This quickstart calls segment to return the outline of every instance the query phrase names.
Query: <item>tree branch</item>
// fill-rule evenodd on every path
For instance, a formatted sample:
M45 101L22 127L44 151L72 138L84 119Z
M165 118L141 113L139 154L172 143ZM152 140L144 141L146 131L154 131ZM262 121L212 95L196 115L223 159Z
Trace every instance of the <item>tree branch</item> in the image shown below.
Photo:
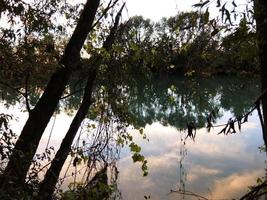
M30 76L28 72L25 79L25 94L24 95L26 104L26 108L29 113L31 112L31 110L28 98L28 90L29 76Z
M79 93L85 90L83 89L86 87L82 88L73 92L62 97L59 99L61 100L65 99L77 93Z
M267 181L265 181L259 185L256 186L251 189L252 190L240 198L240 200L251 200L258 199L264 195L265 194L267 194L266 187L267 189Z
M172 190L169 192L174 193L176 193L188 196L192 196L196 197L200 199L206 200L210 200L209 199L200 195L194 193L190 191L186 191L185 189L185 191L179 190Z
M115 0L113 4L111 6L112 0L110 0L107 6L104 10L102 14L92 26L90 30L92 30L100 21L107 13L110 9L114 7L114 5L120 0Z

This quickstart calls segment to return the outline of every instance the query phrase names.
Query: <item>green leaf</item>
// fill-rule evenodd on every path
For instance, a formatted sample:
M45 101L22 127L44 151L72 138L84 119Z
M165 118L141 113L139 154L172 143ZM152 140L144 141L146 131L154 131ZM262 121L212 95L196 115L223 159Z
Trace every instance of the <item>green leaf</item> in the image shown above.
M148 160L144 160L143 164L142 165L142 169L143 171L147 171L148 170L147 161Z
M132 152L134 152L139 153L141 151L141 147L136 144L132 142L129 146Z
M143 176L147 176L148 174L147 170L146 172L143 173Z
M204 24L207 24L209 21L209 12L207 7L205 14L204 15Z
M138 153L136 153L132 156L133 162L143 162L144 160L144 156Z
M257 183L259 184L263 183L263 180L261 178L257 178Z
M133 140L133 137L131 135L127 135L128 140L131 141Z

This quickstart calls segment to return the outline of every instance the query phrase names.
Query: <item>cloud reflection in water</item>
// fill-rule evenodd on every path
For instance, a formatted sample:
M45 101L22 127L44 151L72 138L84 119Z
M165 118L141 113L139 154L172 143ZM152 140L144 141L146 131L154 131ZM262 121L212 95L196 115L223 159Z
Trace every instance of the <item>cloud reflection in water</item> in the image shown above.
M265 158L265 154L259 152L258 147L263 144L260 126L255 113L246 124L242 127L242 132L226 136L217 134L221 129L214 129L209 133L204 129L197 130L196 142L186 140L186 148L188 152L182 164L185 169L187 176L185 183L185 189L209 198L220 199L230 199L240 197L248 191L248 186L255 184L258 177L264 176ZM149 172L148 177L142 177L142 173L139 164L133 164L130 153L127 148L123 149L119 163L120 176L119 187L123 195L124 199L130 200L139 199L144 199L144 195L150 195L152 200L169 199L180 199L179 194L174 193L170 194L171 189L178 190L180 181L179 172L180 133L175 128L162 126L158 123L153 123L152 125L146 126L145 131L150 141L148 142L142 139L137 132L134 132L136 142L142 146L142 151L148 160ZM217 122L218 124L226 122L230 114L226 113L224 117Z

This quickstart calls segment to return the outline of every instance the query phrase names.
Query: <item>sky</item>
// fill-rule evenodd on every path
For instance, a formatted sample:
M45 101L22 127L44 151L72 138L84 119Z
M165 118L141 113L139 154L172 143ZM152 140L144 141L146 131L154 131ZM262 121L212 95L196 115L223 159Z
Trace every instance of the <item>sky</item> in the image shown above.
M155 22L159 21L162 17L167 17L174 16L178 13L176 12L187 11L191 11L195 8L192 5L196 4L200 2L200 0L123 0L126 2L126 6L127 10L126 18L129 17L137 15L141 15L145 18L148 18ZM216 7L217 4L215 0L210 0L210 3L208 4L210 15L210 17L215 18L219 16L220 18L221 14L219 10L220 8ZM239 12L236 13L240 13L240 16L243 16L242 12L246 11L247 0L235 0L236 6L238 7L234 9ZM233 5L231 0L223 0L225 1L221 1L221 6L222 5L227 2L226 7L230 12L233 8ZM205 12L206 8L206 7L202 8Z
M178 11L188 11L192 9L192 5L198 2L200 0L126 0L126 3L129 16L140 15L144 16L145 18L149 18L154 21L157 21L164 17L174 16Z

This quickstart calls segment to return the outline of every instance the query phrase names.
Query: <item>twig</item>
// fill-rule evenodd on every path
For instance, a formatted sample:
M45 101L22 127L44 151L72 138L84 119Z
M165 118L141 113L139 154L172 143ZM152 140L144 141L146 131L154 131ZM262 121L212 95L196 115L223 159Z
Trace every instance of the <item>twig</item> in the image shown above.
M28 94L28 90L29 76L30 76L28 72L25 79L25 94L24 95L26 104L26 108L29 113L31 112L31 109L29 103Z
M265 194L267 194L267 181L266 181L261 184L252 188L252 190L239 199L242 200L249 200L260 199L258 198Z
M120 0L115 0L113 4L111 6L112 0L110 0L107 6L104 10L102 14L92 26L91 25L90 31L99 23L102 18L106 15L109 10L110 9Z
M67 98L77 93L84 91L85 88L84 88L77 90L71 93L60 98L60 100L66 99Z
M190 196L192 196L203 199L204 200L210 200L207 198L197 194L190 191L186 191L185 189L185 191L179 190L170 190L170 193L176 193L185 195Z
M49 134L49 137L47 142L46 147L45 149L49 149L48 148L51 138L54 128L56 120L56 115L55 115L53 123Z
M258 112L261 124L262 130L264 134L263 135L265 136L266 129L265 131L263 119L260 108L260 101L267 92L267 89L265 89L258 97L254 103L254 107L240 118L242 119L246 117L250 114L256 109L258 110ZM226 124L221 124L213 126L212 125L213 129L215 127L220 127L229 125L229 123L224 123ZM235 118L233 121L233 123L238 122L236 121L240 121L240 119ZM243 121L243 122L240 123L242 124L246 122L247 121ZM224 131L222 131L218 134L220 134ZM267 140L265 143L266 144ZM265 139L264 140L265 142Z

